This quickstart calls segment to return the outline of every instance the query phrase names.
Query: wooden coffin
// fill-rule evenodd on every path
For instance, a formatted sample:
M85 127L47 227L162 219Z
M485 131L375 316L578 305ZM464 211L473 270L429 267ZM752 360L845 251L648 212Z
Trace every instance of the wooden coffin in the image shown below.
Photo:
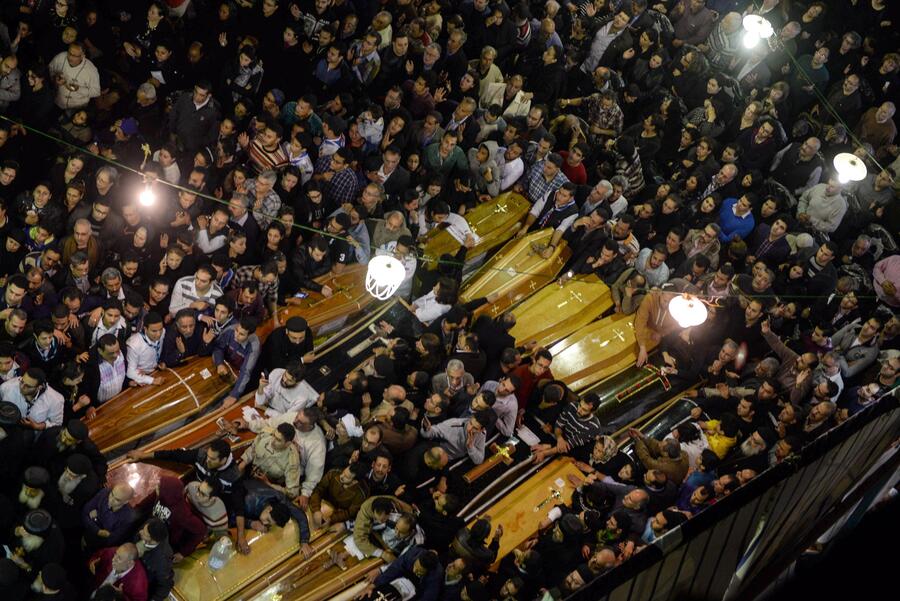
M358 318L337 335L315 349L316 356L315 361L306 366L306 380L316 391L323 392L333 388L342 381L345 375L359 366L374 354L376 348L384 347L386 340L378 330L378 325L383 321L395 326L406 323L415 318L405 305L394 298L383 303L368 313Z
M655 365L647 364L639 368L632 365L584 390L582 394L593 393L598 395L600 402L595 413L600 419L607 433L613 433L640 420L645 416L650 415L659 407L676 397L686 389L686 382L679 380L669 380Z
M264 534L249 530L247 539L251 549L250 555L243 555L235 552L221 570L211 570L208 564L209 556L209 548L205 547L197 550L189 557L175 566L175 585L171 595L184 601L218 601L230 598L258 579L271 566L282 562L289 557L298 553L299 547L299 536L295 522L291 520L284 528L274 528Z
M498 560L523 543L538 531L540 522L555 505L562 503L569 504L574 490L568 476L575 476L583 480L584 474L575 467L573 459L568 456L555 459L521 484L506 492L498 502L482 513L480 517L489 517L491 521L492 531L500 524L503 528L503 535L500 541Z
M101 406L95 419L88 422L91 438L104 454L113 451L184 419L196 414L226 394L234 383L218 376L211 357L196 357L187 361L183 366L157 371L152 375L163 377L162 385L129 388Z
M540 347L547 347L586 326L608 310L613 304L609 288L594 274L576 276L562 285L554 281L547 284L513 308L512 312L516 317L516 324L510 332L519 346L533 341Z
M515 234L518 224L522 222L531 207L526 198L514 193L508 192L498 196L492 201L481 204L466 213L465 217L471 229L479 238L478 242L468 253L468 257L477 257L501 245ZM427 269L435 269L440 256L446 253L455 254L462 244L445 230L437 229L428 234L422 246L422 265Z
M626 316L617 314L593 323L581 329L548 348L553 355L552 370L554 377L565 382L572 390L579 392L597 382L603 380L635 362L637 353L637 345L635 341L632 316Z
M541 252L549 242L553 233L553 229L544 229L509 242L481 266L464 285L460 294L460 301L467 302L493 294L498 294L499 298L492 303L483 305L474 311L474 319L483 314L495 316L526 297L557 277L572 253L565 242L561 241L549 258L542 258Z
M368 572L382 564L381 559L371 558L360 560L352 556L347 558L343 567L335 566L326 567L323 562L327 557L324 553L306 561L289 561L297 565L286 571L283 565L279 571L278 580L257 593L258 585L244 591L240 598L256 601L324 601L332 599L339 593L361 581ZM343 550L342 538L328 547L338 552ZM263 581L272 582L276 574L269 574Z
M334 332L341 328L349 318L360 312L376 299L365 290L366 265L355 264L348 267L342 274L335 276L327 275L317 278L317 282L327 285L335 292L328 299L319 293L311 292L305 299L291 299L291 304L277 310L282 324L291 317L296 316L304 317L315 335ZM264 340L274 328L274 321L270 319L260 325L256 332L260 340Z

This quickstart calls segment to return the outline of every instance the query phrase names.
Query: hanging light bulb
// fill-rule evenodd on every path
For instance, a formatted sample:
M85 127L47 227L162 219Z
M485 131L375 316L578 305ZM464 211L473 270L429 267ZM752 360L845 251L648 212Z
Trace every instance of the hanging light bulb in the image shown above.
M151 206L155 204L156 200L156 196L149 181L145 181L144 186L139 195L139 201L142 206Z
M366 279L366 290L378 300L385 300L394 294L403 282L405 278L405 269L402 263L393 256L381 255L372 258L368 264Z
M756 46L760 40L767 39L774 34L774 30L770 22L766 19L758 15L750 14L743 17L742 23L745 33L743 37L743 43L745 47L752 48Z
M847 183L853 181L861 181L866 177L867 173L866 165L862 159L851 153L838 153L834 158L833 164L837 172L838 178L841 183Z
M685 328L699 325L705 322L708 315L708 311L704 303L699 299L689 294L682 294L672 298L669 302L668 309L672 316L680 326Z
M751 49L757 46L761 38L754 32L746 31L743 36L743 43L746 48Z

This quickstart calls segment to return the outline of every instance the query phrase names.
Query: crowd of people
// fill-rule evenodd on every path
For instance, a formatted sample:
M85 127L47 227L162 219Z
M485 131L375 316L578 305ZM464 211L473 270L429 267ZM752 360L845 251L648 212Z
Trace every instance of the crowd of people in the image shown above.
M347 553L384 560L362 597L457 601L563 598L897 387L900 352L900 213L895 106L900 77L897 30L886 0L659 0L462 0L134 0L9 0L0 9L0 420L1 583L12 599L165 599L173 586L173 565L232 531L237 552L251 553L247 533L295 523L304 557L316 527L349 532ZM515 344L512 313L470 319L474 304L457 300L466 259L479 240L464 215L505 192L523 195L532 207L515 236L552 228L544 258L562 243L572 250L561 280L593 273L611 289L615 313L634 314L638 366L652 360L697 402L692 417L660 441L631 430L627 454L595 415L598 397L578 394L553 377L550 351ZM254 408L229 427L258 433L250 448L236 457L225 438L201 449L129 453L130 460L160 459L193 466L192 482L164 477L153 495L139 500L129 484L106 485L107 462L87 434L99 408L126 388L160 386L157 368L179 366L195 356L211 356L219 376L233 380L224 405L255 393ZM336 293L315 279L384 254L400 259L406 273L398 295L412 301L410 324L380 324L389 345L362 370L348 372L337 389L319 393L304 380L305 366L316 359L312 333L303 317L280 322L276 309L313 293ZM583 473L571 504L551 507L536 536L505 557L497 557L503 531L482 518L467 526L456 516L469 491L446 467L462 458L481 465L490 437L510 438L526 417L538 419L554 442L533 447L536 460L570 454ZM698 327L680 328L667 309L670 298L687 291L710 302L709 319ZM434 229L446 229L461 245L430 271L418 255L419 243ZM761 14L773 25L775 36L745 49L742 15ZM862 182L841 183L832 160L847 151L869 167ZM255 331L268 318L276 329L262 341ZM145 186L156 202L138 202Z

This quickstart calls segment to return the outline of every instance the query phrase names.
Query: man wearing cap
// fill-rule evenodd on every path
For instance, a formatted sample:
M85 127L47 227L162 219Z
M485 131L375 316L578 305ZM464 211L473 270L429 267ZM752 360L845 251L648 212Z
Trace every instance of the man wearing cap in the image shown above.
M39 465L45 467L54 473L59 473L65 468L67 458L73 454L80 454L89 458L97 475L101 480L105 480L108 468L107 462L95 444L89 437L88 428L83 422L77 419L71 419L63 426L58 426L45 430L35 443L31 453L31 459L34 465Z
M30 589L29 582L30 578L28 578L24 571L12 560L4 557L0 559L0 590L3 590L5 599L9 601L24 601L29 593Z
M66 461L65 467L59 474L51 472L52 476L55 480L55 486L51 486L48 490L48 508L53 514L60 527L67 532L79 529L81 525L81 515L82 509L101 487L99 479L94 471L90 461L86 456L77 453L69 456Z
M9 557L23 570L37 572L50 563L59 563L63 559L65 544L63 536L51 515L46 509L36 509L28 512L14 531L14 536L9 546L13 552Z
M56 391L47 385L46 374L39 368L30 368L22 376L14 378L0 385L0 401L10 402L17 406L23 417L22 423L25 427L35 430L42 430L63 424L64 398Z
M36 601L40 600L53 601L73 601L78 598L77 592L74 586L69 582L65 568L58 563L48 563L43 567L34 581L31 588L33 596L28 598ZM4 595L8 590L4 589Z
M308 364L316 358L313 352L313 334L306 320L299 316L293 316L288 319L285 326L277 328L270 334L262 348L260 360L260 368L270 372L277 367L284 366L292 359L299 358L301 363Z
M82 510L83 543L86 550L91 551L104 547L117 545L125 541L131 531L135 515L130 503L134 496L134 489L126 483L119 483L112 487L108 486L98 491L85 505Z
M18 407L13 403L2 401L0 405L0 456L3 460L0 464L0 491L10 490L21 474L21 468L27 452L33 440L33 434L19 424L22 416Z
M319 394L303 379L305 372L303 365L297 360L292 360L283 368L276 368L267 375L263 372L255 396L254 404L257 409L264 412L266 417L274 417L289 412L315 405Z
M16 509L16 514L20 515L32 510L40 508L46 499L46 490L50 481L50 474L45 468L33 465L25 469L21 485L16 498L18 502Z
M116 548L111 547L97 551L88 563L88 568L93 576L93 586L95 591L105 585L111 585L121 592L122 598L126 601L146 601L148 597L148 579L144 566L138 559L138 552L134 543L126 543Z

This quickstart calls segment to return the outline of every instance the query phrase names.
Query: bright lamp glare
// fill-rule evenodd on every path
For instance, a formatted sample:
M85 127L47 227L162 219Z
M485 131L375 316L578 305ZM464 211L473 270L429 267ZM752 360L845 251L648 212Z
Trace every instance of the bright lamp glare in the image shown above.
M852 153L840 153L834 157L833 163L840 182L845 183L852 181L860 181L866 178L867 173L867 169L864 161Z
M757 46L761 38L754 32L748 31L743 34L743 44L746 48L751 49Z
M670 301L668 307L670 313L679 325L684 328L700 325L706 321L708 314L708 310L702 301L691 295L687 294L683 294L673 297Z
M145 185L139 195L139 201L141 205L146 206L150 206L156 203L156 196L155 194L149 185Z

